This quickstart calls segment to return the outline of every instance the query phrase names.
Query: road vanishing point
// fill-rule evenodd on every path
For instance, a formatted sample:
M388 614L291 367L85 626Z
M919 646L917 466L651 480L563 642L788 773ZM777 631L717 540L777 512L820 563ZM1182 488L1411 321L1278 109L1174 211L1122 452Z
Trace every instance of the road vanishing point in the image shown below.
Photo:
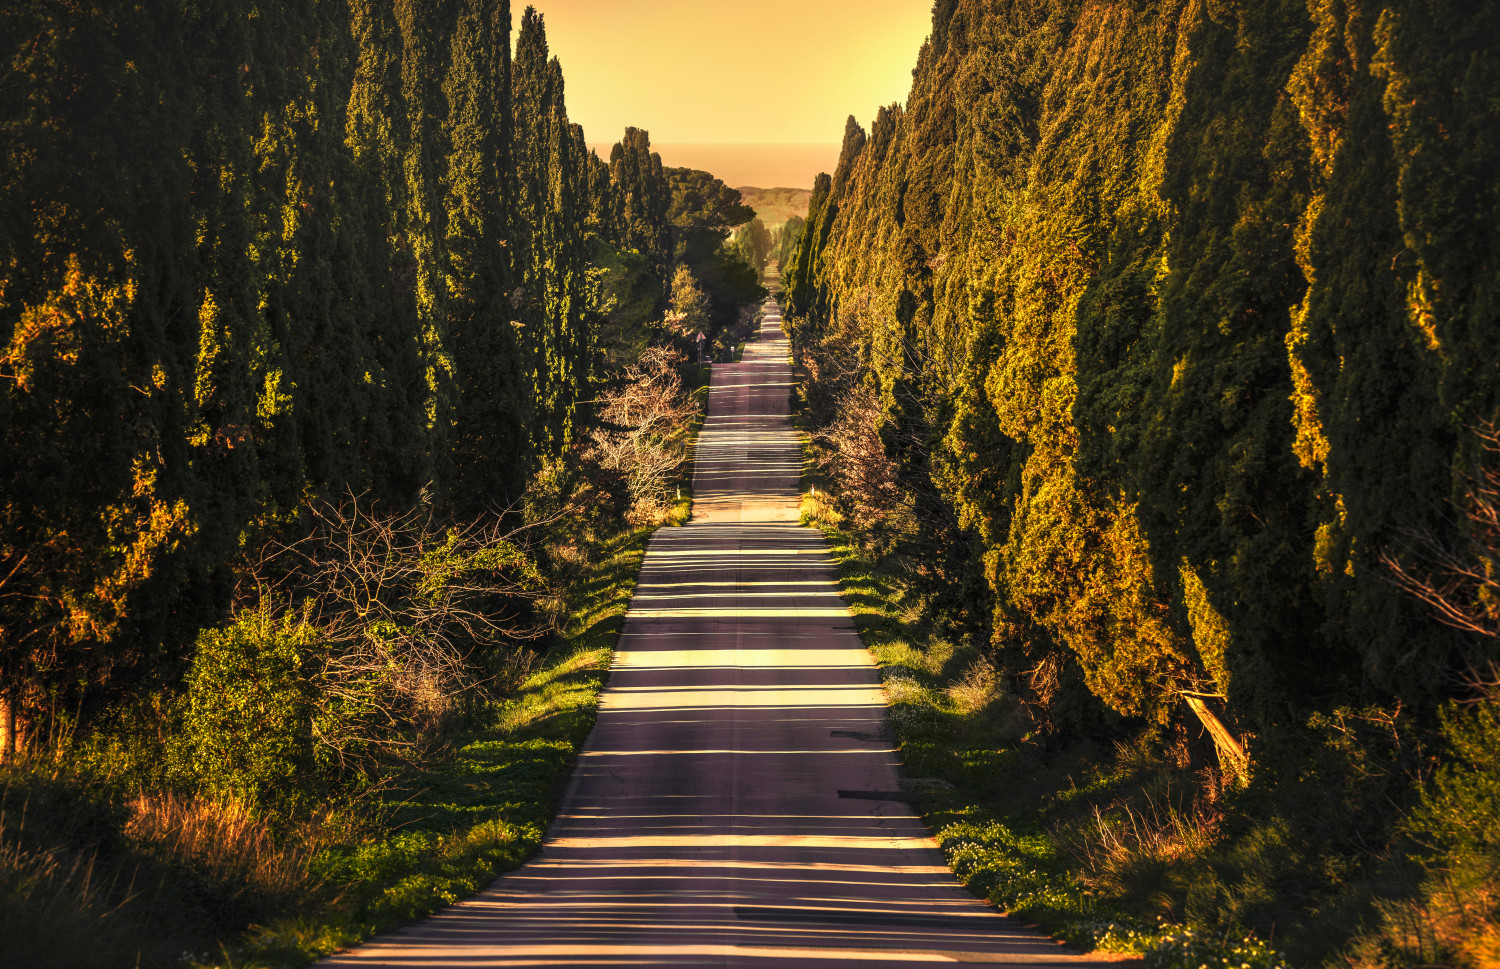
M898 756L888 731L880 679L840 594L824 536L798 523L802 448L789 420L792 373L778 305L768 299L758 340L747 344L742 363L714 366L707 417L696 450L693 511L688 525L660 529L650 541L594 727L539 856L470 900L319 964L330 969L568 966L846 967L941 963L1090 965L1050 939L997 913L958 885L925 827L901 798Z

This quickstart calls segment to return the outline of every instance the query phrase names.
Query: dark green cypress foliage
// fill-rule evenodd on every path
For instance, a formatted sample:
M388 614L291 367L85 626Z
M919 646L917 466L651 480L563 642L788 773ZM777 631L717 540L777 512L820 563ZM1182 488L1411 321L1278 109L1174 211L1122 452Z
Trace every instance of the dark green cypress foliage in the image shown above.
M866 133L851 114L847 119L839 161L833 176L819 175L814 184L803 245L794 261L791 277L787 283L788 313L810 320L822 320L828 315L829 281L824 272L827 248L833 240L831 235L838 216L840 203L854 173L854 165L867 140Z
M185 457L183 392L191 383L193 221L189 208L191 171L182 154L193 118L190 54L182 25L162 3L115 12L22 2L0 10L0 36L9 68L0 119L0 331L7 335L0 361L0 564L5 574L0 610L0 700L22 708L52 698L72 707L79 679L103 682L131 669L162 633L169 618L158 597L186 574L183 556L195 530Z
M395 0L396 20L401 54L400 73L404 115L395 126L405 186L405 203L398 212L397 231L409 262L425 388L424 414L428 478L441 486L447 463L448 434L454 405L454 362L448 334L447 301L447 213L442 203L447 151L442 83L447 71L447 39L452 27L453 5L437 0Z
M614 146L609 163L611 178L616 187L616 218L620 232L619 243L646 256L651 275L664 283L668 276L672 254L672 244L669 217L671 197L659 155L650 151L649 133L640 129L627 128L623 140Z
M776 248L773 253L780 267L785 267L789 264L798 245L806 221L804 217L793 215L783 226L777 238Z
M549 386L549 412L546 420L550 446L557 454L565 450L573 411L577 332L571 323L582 308L573 303L572 276L578 270L571 238L575 227L568 220L576 211L577 174L568 127L558 86L562 79L558 61L554 57L548 64L549 90L554 94L549 106L547 157L547 201L543 216L543 235L545 242L545 263L541 266L545 288L545 330L548 340L546 358Z
M552 109L551 77L547 67L548 53L542 17L530 6L523 14L512 65L512 89L515 185L511 248L515 269L515 296L517 317L523 328L522 337L535 419L531 428L532 445L545 454L554 454L552 430L557 404L555 365L555 333L549 326L547 291L548 239L545 222L551 201L550 172Z
M611 177L609 164L598 157L597 153L590 150L585 160L589 218L588 225L590 235L596 240L613 245L620 245L621 234L618 212L619 207L618 196Z
M9 65L0 112L0 326L7 334L0 367L0 653L0 701L22 709L84 709L140 677L175 677L198 628L221 619L244 548L296 533L305 501L360 492L398 509L428 496L443 511L474 515L517 498L540 458L557 459L570 447L589 397L598 341L596 246L640 244L653 260L658 290L669 250L666 177L641 134L629 187L630 226L619 224L621 188L566 115L561 64L549 59L541 17L528 9L512 65L508 0L273 0L258 4L149 0L122 8L17 0L0 6L0 39Z
M529 7L523 17L512 67L516 174L515 236L523 261L518 296L526 338L537 417L531 429L535 445L543 455L560 456L572 439L578 402L587 399L593 344L588 313L589 195L587 155L581 130L567 121L561 65L555 58L549 60L543 18Z
M446 130L449 153L445 186L448 316L459 390L453 430L454 500L461 508L505 507L517 497L531 468L529 427L531 398L519 331L512 323L517 315L510 301L513 275L509 257L510 160L512 152L508 0L469 0L460 9L444 91L448 109Z
M346 117L346 138L352 152L350 178L356 187L355 205L368 221L356 257L365 280L366 328L372 351L356 393L369 404L363 421L363 456L377 494L410 501L430 478L425 415L420 404L427 392L421 345L410 323L418 317L415 270L410 248L397 230L408 196L403 149L404 112L399 33L392 6L380 0L351 0L351 27L356 49Z
M913 503L932 480L970 536L1000 652L1080 663L1094 692L1122 711L1189 722L1181 691L1202 692L1236 731L1264 734L1335 702L1400 702L1430 710L1445 678L1479 655L1393 591L1381 558L1414 531L1460 539L1445 504L1477 447L1464 427L1496 413L1494 310L1495 195L1482 174L1495 168L1495 70L1478 39L1493 27L1494 7L1389 8L1377 18L1335 3L1102 6L957 0L937 6L906 106L881 110L866 142L846 127L846 167L818 180L804 232L782 267L799 352L812 352L827 333L850 339L886 398L884 438Z
M831 177L820 173L814 181L804 228L797 246L788 262L782 268L784 299L788 316L802 318L810 323L813 310L817 277L816 269L826 237L826 230L820 233L819 228L825 225L825 211L829 209L829 195L831 188Z
M1489 651L1434 627L1421 608L1389 592L1380 555L1401 546L1410 530L1451 537L1455 527L1443 504L1454 476L1472 469L1476 444L1465 426L1494 419L1500 404L1500 377L1494 336L1497 238L1494 169L1500 162L1494 93L1500 82L1492 51L1498 14L1493 4L1393 5L1376 21L1334 4L1313 4L1313 35L1289 85L1310 144L1313 196L1298 224L1297 259L1310 284L1287 340L1296 390L1297 457L1322 477L1312 555L1313 589L1335 632L1361 654L1363 670L1381 690L1406 694L1419 684L1431 690Z
M265 286L264 271L246 256L265 241L257 230L267 214L256 185L258 169L254 143L244 135L259 122L255 91L257 61L252 26L229 10L206 8L198 22L188 21L192 44L206 67L238 63L240 70L222 73L204 93L201 113L190 149L195 171L193 194L205 228L198 246L200 291L195 302L198 330L192 383L197 472L217 497L224 529L239 529L245 518L273 503L294 500L301 489L302 470L287 423L259 404L270 372L286 366L278 343L269 335L261 306Z
M1311 550L1304 533L1312 491L1292 452L1291 380L1283 359L1290 308L1300 299L1305 285L1294 261L1292 227L1307 197L1294 108L1277 88L1256 82L1258 77L1288 74L1306 39L1301 2L1248 6L1237 17L1199 23L1192 41L1197 63L1183 85L1185 96L1159 192L1174 216L1167 239L1162 219L1146 210L1114 231L1119 244L1079 305L1080 467L1118 481L1139 504L1159 584L1181 601L1201 594L1233 631L1231 642L1199 629L1192 637L1213 682L1199 687L1228 696L1227 705L1248 723L1270 724L1288 708L1348 685L1358 662L1332 642L1327 649L1310 649L1303 632L1319 624L1305 591L1283 580L1303 567ZM1093 447L1111 448L1120 465L1105 471L1087 460ZM1118 369L1093 372L1123 348L1128 348ZM1154 111L1164 110L1170 91L1153 91ZM1164 280L1152 265L1163 261L1173 270ZM1106 426L1131 429L1105 437Z
M580 402L587 399L593 352L588 313L589 203L585 146L582 129L567 122L563 99L563 80L560 62L554 57L549 64L553 100L549 162L549 204L544 216L544 231L547 242L546 284L547 328L549 335L549 372L553 388L553 406L548 420L552 446L558 454L567 449L575 435Z
M349 391L363 377L370 351L357 308L367 281L353 257L370 228L358 206L344 138L347 87L320 82L326 77L349 77L348 20L335 5L289 4L264 9L246 20L253 46L249 62L251 131L260 126L250 141L253 206L251 248L256 255L244 268L256 275L258 314L243 337L251 339L251 376L257 387L256 409L265 434L261 450L267 516L287 514L310 492L328 494L369 485L360 450L360 399Z
M4 37L17 39L24 93L0 110L8 156L0 194L0 242L6 252L0 311L13 338L5 350L4 520L0 556L18 570L5 605L3 691L21 698L51 689L31 661L49 655L62 687L124 683L139 672L170 679L197 627L218 619L242 545L288 527L305 497L373 489L373 496L407 502L442 471L453 396L447 342L446 80L453 9L370 2L285 2L256 8L156 0L134 9L108 12L29 3L5 6ZM504 6L484 5L487 36L465 35L464 53L499 51L475 103L502 119L459 117L503 142L508 118ZM458 271L485 284L487 300L506 288L502 199L487 197L459 241L484 236ZM510 168L504 149L466 142L465 171L498 182ZM454 184L460 210L493 188ZM35 226L19 215L37 204L49 215ZM502 348L498 369L517 367L514 348ZM500 407L515 426L525 419L509 401ZM102 662L59 662L60 650ZM524 401L512 376L504 392Z
M591 258L597 289L590 297L595 303L590 312L591 339L600 346L594 357L601 374L608 366L632 363L666 305L666 276L673 260L672 229L669 213L672 194L658 155L650 152L646 132L628 128L625 139L613 147L608 165L590 155L590 223L596 237Z

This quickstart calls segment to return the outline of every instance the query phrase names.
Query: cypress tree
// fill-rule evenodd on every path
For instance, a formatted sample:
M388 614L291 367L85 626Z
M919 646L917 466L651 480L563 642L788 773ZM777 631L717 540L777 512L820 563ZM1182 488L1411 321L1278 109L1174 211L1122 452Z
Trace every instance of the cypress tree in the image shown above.
M649 133L640 129L627 127L623 139L613 147L609 164L611 177L616 188L617 220L620 244L645 256L651 273L658 280L666 280L672 257L672 246L669 216L671 198L659 155L650 150Z
M425 388L423 408L428 480L441 485L447 462L448 433L453 418L455 366L448 335L447 280L447 212L442 203L447 153L443 91L454 5L436 0L395 0L395 13L401 54L400 73L404 115L395 126L406 193L396 221L401 245L409 262Z
M549 257L545 220L550 204L551 78L547 69L548 53L542 17L529 5L523 14L512 66L512 96L514 151L514 208L512 249L516 270L516 309L522 332L528 379L536 417L530 430L534 448L543 454L555 454L551 430L558 403L553 368L555 334L548 330L546 265Z
M453 429L454 499L461 507L506 506L517 497L532 466L529 435L531 399L520 334L512 322L517 318L509 299L515 275L510 264L512 117L510 103L509 0L468 0L459 12L444 93L449 110L445 125L449 150L445 188L448 314L459 392Z
M566 120L561 62L549 57L542 16L529 6L524 14L512 67L517 184L515 226L524 261L519 295L528 337L532 385L537 408L532 437L541 453L555 457L562 454L574 434L577 403L587 398L593 341L587 312L590 200L586 148L581 130Z

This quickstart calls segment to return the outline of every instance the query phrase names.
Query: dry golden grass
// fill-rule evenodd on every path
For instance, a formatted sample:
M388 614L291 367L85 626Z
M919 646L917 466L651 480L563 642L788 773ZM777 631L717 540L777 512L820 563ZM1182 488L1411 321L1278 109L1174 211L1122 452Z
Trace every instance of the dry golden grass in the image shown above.
M990 664L978 659L968 668L963 677L948 686L945 691L957 711L965 715L974 715L983 711L1005 694L1004 683L998 671Z
M1073 857L1082 881L1115 895L1130 892L1148 901L1163 917L1175 915L1174 900L1179 891L1172 872L1206 856L1219 840L1223 816L1210 785L1184 807L1174 802L1171 792L1147 793L1133 801L1122 800L1107 806L1094 805L1091 815L1058 831L1058 837Z
M1420 900L1379 903L1382 933L1361 939L1348 956L1350 969L1387 969L1422 962L1462 969L1500 969L1500 897L1492 880L1457 879L1440 874L1427 881Z
M308 871L309 858L327 839L314 829L281 843L268 831L264 820L257 820L242 804L204 799L191 799L168 793L136 797L130 804L132 816L124 832L149 851L192 865L205 879L225 888L229 895L253 894L265 898L282 898L313 893L318 887Z
M1456 954L1466 965L1479 969L1500 969L1500 899L1497 895L1497 887L1493 882L1461 888L1449 882L1430 896L1428 910L1438 942Z

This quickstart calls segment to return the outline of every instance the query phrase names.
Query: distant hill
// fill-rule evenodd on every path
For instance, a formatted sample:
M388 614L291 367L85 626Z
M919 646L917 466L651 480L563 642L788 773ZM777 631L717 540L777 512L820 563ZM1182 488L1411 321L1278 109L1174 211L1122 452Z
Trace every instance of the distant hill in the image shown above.
M660 154L664 166L693 169L710 172L729 186L801 186L810 190L819 172L834 172L840 155L841 142L806 144L767 143L726 143L704 144L653 142L651 149ZM590 142L589 146L606 161L610 156L614 142Z
M760 220L770 228L784 224L793 216L806 217L811 194L811 189L783 188L771 188L767 189L746 186L737 188L743 198L744 204L755 210Z

